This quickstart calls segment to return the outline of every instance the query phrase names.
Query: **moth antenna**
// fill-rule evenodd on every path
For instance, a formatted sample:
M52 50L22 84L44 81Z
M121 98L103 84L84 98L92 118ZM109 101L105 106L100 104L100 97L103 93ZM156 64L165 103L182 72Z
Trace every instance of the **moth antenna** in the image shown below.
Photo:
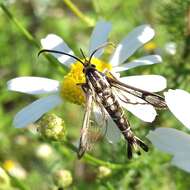
M85 55L84 54L83 50L80 48L81 55L82 55L86 62L86 60L87 60Z
M83 50L80 48L80 51L85 61L84 60L84 65L87 65L91 62L89 62L84 54Z
M38 52L38 56L43 53L46 52L54 53L66 55L73 58L78 61L84 65L85 64L81 61L82 60L77 57L73 55L60 51L54 50L43 49Z
M105 47L111 45L109 46L113 46L115 49L115 45L111 42L106 42L106 43L96 48L91 54L89 59L89 63L90 63L93 56L96 52Z

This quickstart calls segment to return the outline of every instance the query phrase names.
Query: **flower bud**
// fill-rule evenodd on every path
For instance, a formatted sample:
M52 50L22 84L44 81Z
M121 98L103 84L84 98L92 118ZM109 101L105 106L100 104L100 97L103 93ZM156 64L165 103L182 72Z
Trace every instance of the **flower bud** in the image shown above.
M111 169L107 167L103 166L101 166L98 168L98 172L97 177L99 178L103 178L107 177L111 175Z
M63 140L65 136L66 132L65 125L64 126L64 121L59 117L54 114L46 114L37 122L38 130L41 133L42 137L46 138L46 139L58 141L59 140Z
M60 170L56 171L53 175L53 179L55 184L58 188L65 188L71 185L73 180L71 172L68 170Z
M51 157L54 156L53 150L50 145L49 145L45 143L44 143L40 145L39 145L36 150L36 152L35 152L37 157L43 160L46 160Z

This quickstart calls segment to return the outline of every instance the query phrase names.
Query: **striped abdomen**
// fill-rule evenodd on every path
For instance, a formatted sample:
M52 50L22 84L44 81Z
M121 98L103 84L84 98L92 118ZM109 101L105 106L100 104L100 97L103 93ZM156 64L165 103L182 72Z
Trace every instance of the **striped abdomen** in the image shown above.
M111 88L108 88L103 90L102 94L99 94L100 99L101 97L102 103L107 111L122 133L127 141L128 139L128 134L131 133L132 133L130 129L130 125L127 119L124 114L124 112L115 96L113 93Z
M148 147L137 137L134 135L130 128L130 125L127 119L124 114L124 112L116 97L116 96L113 92L111 87L106 78L103 74L98 72L99 71L95 71L93 72L88 74L87 80L91 83L97 96L98 96L102 104L118 127L128 142L128 157L131 158L132 156L132 149L136 150L134 151L140 154L140 152L138 146L139 146L144 149L142 150L148 151Z

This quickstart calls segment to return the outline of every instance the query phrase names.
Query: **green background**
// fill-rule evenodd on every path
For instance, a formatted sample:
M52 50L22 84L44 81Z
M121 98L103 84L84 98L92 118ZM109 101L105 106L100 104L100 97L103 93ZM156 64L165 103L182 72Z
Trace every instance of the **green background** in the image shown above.
M79 56L79 47L87 52L87 49L90 35L93 28L92 24L96 22L100 19L104 19L112 23L112 31L109 39L116 44L135 27L141 24L150 24L156 30L156 35L152 42L157 46L153 49L142 48L133 55L130 60L145 55L158 52L162 55L163 63L153 66L142 67L130 70L122 74L129 75L154 74L162 75L168 79L168 88L179 88L190 91L189 59L190 41L190 0L129 0L125 1L121 0L73 0L73 4L84 14L81 19L67 6L66 1L58 0L7 0L1 1L0 18L0 165L3 167L6 160L12 160L20 165L26 172L28 176L24 179L14 178L10 176L11 184L8 188L0 185L0 189L30 189L35 190L58 189L55 185L52 179L52 173L58 169L67 169L72 173L73 179L73 184L67 189L94 189L103 190L107 189L132 190L185 190L190 189L190 185L189 174L175 167L170 165L171 156L159 151L147 140L145 140L149 145L150 151L129 161L127 158L126 145L124 141L116 145L110 145L104 138L98 142L90 153L94 157L86 157L80 161L77 160L76 153L72 151L70 147L60 142L57 143L42 139L39 134L28 129L15 129L12 123L14 115L22 108L38 98L39 97L13 92L7 91L6 82L11 79L20 76L37 76L46 77L62 81L66 71L53 59L50 61L43 56L38 59L37 54L40 49L38 45L41 39L50 33L54 33L62 37ZM64 101L64 104L52 111L64 119L67 131L67 138L70 143L76 142L79 137L82 120L83 109L79 106ZM150 124L142 122L130 114L127 114L133 129L141 138L145 139L145 135L151 130L157 127L171 127L186 131L188 130L178 121L174 117L168 110L160 111L156 121ZM35 153L37 148L43 143L47 143L53 148L54 155L45 160L38 158ZM123 168L119 168L112 169L112 175L102 178L98 178L98 167L107 163L107 161L110 165L116 163L122 164ZM174 55L169 55L165 50L165 45L169 42L175 42L177 47L177 53ZM25 139L25 143L19 144L17 139L21 137ZM8 16L3 7L10 11L13 17ZM35 39L31 39L23 29L26 29ZM93 158L102 160L105 162L99 162L93 161ZM84 16L90 19L91 23L85 21ZM105 59L107 58L109 54L105 54ZM19 29L18 25L24 27Z

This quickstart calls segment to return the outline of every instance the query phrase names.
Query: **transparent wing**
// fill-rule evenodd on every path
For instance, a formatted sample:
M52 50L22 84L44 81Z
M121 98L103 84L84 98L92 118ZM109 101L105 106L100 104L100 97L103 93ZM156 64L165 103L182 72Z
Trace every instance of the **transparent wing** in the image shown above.
M148 122L153 122L157 114L155 108L142 99L128 93L124 91L117 89L119 88L112 87L113 90L117 98L120 103L121 106L125 109L126 109L134 115L143 121Z
M106 135L106 137L109 143L114 144L120 141L121 137L121 133L117 126L114 122L112 118L109 116L108 117L108 125Z
M135 104L149 104L153 106L158 109L162 109L167 108L167 106L163 97L157 94L142 90L128 85L121 82L115 78L106 77L112 87L114 87L120 91L121 92L122 90L122 96L121 100L128 103ZM132 99L136 99L136 101L130 101L130 98ZM131 98L132 97L137 97L135 98Z
M86 93L86 99L85 114L83 120L83 126L82 126L80 139L78 153L78 157L79 159L83 156L85 152L88 148L88 137L89 133L88 131L90 127L90 119L91 113L93 102L93 98L91 93L89 89Z
M109 142L113 143L119 140L120 138L120 133L115 124L115 127L113 123L114 123L101 103L99 103L97 98L93 97L92 93L90 91L85 91L86 95L86 99L85 114L83 120L83 125L81 130L81 134L79 143L78 156L79 159L83 156L86 151L91 150L95 142L96 142L100 139L105 136L109 139Z
M99 134L100 132L101 136L105 136L109 143L115 144L116 143L121 139L121 133L117 126L114 122L112 118L109 115L105 109L102 105L99 106L95 105L93 110L94 116L97 126L98 130L99 128Z

